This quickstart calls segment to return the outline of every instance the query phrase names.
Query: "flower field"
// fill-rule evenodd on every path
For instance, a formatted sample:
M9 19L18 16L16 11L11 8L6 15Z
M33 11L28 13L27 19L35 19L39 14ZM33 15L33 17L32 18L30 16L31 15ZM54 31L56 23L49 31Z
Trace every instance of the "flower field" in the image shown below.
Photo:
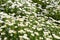
M60 0L0 0L0 40L60 40Z

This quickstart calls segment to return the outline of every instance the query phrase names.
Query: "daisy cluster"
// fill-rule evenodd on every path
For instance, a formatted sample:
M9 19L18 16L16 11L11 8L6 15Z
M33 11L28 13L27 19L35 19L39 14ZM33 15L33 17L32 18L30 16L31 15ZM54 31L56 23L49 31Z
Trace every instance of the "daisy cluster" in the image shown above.
M53 7L57 8L55 9L51 9L54 11L55 10L56 13L56 10L60 10L58 4L57 3L60 1L56 1L56 4L55 1L53 0L54 1L50 0L53 2L51 2L47 0L42 0L44 1L40 0L39 1L39 2L46 3L47 3L47 4L46 8L43 8L42 4L35 3L31 0L6 0L4 1L0 1L0 6L1 4L0 9L0 40L56 40L60 39L59 35L60 37L60 25L56 24L59 23L60 23L60 21L58 21L54 19L51 17L46 16L48 13L49 15L50 8L48 11L48 8ZM55 4L53 4L54 2ZM56 22L58 23L55 23Z

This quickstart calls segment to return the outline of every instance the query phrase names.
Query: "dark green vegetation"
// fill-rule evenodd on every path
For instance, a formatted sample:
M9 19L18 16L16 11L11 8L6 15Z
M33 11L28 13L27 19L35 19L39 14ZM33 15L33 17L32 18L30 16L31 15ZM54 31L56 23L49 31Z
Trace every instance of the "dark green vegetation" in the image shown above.
M36 4L38 8L39 6L37 5L41 5L41 7L42 9L46 9L48 11L48 15L47 13L46 16L51 17L56 20L60 20L60 8L58 10L57 8L58 4L60 6L60 1L58 0L53 1L49 0L45 1L47 0L39 0L41 1L37 0L31 0L35 3L38 3ZM36 11L41 13L43 10L39 9L36 9L38 10ZM53 7L45 8L49 5L52 5L53 4ZM58 2L57 6L54 2ZM51 2L52 4L50 4ZM43 1L44 1L44 2L43 3ZM47 4L47 2L48 2L48 3ZM55 5L56 5L56 6L55 7ZM55 10L55 11L54 12L54 10Z

